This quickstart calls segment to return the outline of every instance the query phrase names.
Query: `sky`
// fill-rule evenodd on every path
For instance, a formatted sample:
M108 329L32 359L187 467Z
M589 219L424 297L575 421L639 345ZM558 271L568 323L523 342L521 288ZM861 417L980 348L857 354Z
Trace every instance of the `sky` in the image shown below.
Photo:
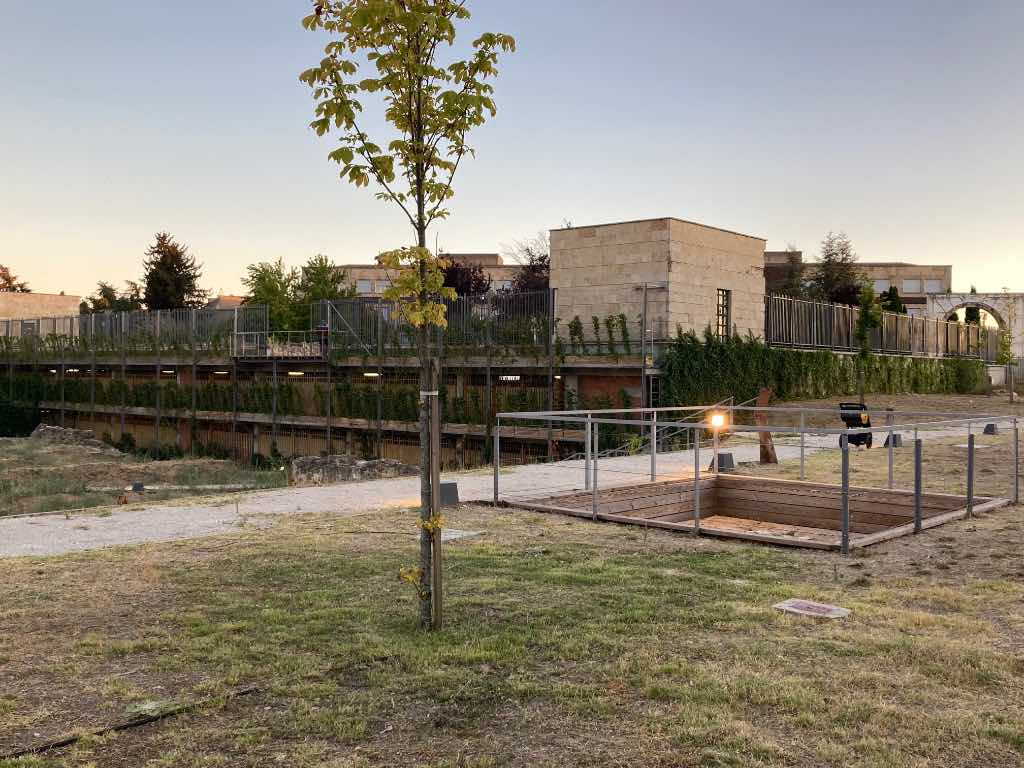
M449 252L492 252L569 220L575 225L671 216L764 237L770 250L793 245L811 255L829 230L848 232L862 260L953 264L953 290L1024 290L1024 248L1020 240L1024 203L1024 45L1023 2L910 2L602 0L467 0L473 15L465 36L489 29L514 35L518 51L503 60L495 91L499 115L472 136L477 155L459 169L449 218L433 229L430 240ZM297 75L320 59L324 38L301 29L304 0L0 0L0 260L38 291L87 294L98 282L140 278L143 253L157 231L171 231L203 264L203 284L214 292L239 293L246 264L280 258L293 266L320 252L340 263L369 263L378 252L411 242L411 230L399 210L343 182L326 154L336 145L309 130L313 99Z

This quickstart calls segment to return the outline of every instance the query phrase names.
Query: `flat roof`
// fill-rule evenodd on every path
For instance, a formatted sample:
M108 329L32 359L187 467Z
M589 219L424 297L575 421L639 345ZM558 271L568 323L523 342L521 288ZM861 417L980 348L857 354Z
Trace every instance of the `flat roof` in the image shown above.
M952 265L946 264L914 263L908 262L858 262L859 265L865 267L885 267L889 266L910 267L931 267L952 268Z
M658 221L674 221L706 228L761 241L766 243L766 238L751 235L723 228L683 219L671 216L667 216L615 222L607 222L600 224L553 228L549 231L568 231L573 230L640 223Z

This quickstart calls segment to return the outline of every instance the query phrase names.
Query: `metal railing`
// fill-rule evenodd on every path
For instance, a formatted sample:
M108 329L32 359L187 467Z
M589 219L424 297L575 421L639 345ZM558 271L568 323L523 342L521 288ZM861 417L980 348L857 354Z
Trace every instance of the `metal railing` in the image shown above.
M942 357L967 357L994 360L998 352L999 332L987 332L979 326L882 311L881 325L871 331L871 352ZM841 351L856 351L859 347L856 337L856 327L860 312L858 307L772 295L765 299L765 338L768 345L810 349L825 349Z

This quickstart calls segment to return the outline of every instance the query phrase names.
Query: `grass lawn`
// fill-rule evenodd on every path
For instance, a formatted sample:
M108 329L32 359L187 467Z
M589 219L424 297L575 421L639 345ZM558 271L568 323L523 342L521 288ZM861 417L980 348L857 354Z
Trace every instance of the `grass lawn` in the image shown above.
M415 559L413 511L352 518L290 515L271 529L53 558L0 560L0 753L119 721L141 708L217 696L249 684L261 687L255 695L207 704L198 710L41 756L4 762L0 766L465 766L1024 766L1024 527L1019 506L881 545L854 557L776 549L531 513L467 505L448 514L448 526L486 532L446 546L447 628L431 635L414 629L414 595L396 574ZM795 596L834 602L853 610L849 619L831 623L782 615L771 604Z

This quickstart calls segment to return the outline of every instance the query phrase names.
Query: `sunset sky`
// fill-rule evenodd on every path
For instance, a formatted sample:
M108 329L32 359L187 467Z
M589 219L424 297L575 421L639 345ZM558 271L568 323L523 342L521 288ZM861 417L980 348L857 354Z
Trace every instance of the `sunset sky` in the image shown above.
M514 35L519 51L503 60L497 86L498 116L473 138L478 155L459 171L451 218L435 228L438 243L448 251L491 251L550 227L672 215L764 237L772 249L797 246L811 253L828 230L845 230L864 261L900 260L954 265L954 289L1024 290L1024 153L1023 2L681 2L677 0L469 0L474 16L469 33L492 29ZM138 279L143 252L157 230L169 230L203 262L205 287L237 293L246 264L280 257L293 266L320 251L340 263L371 261L376 252L410 242L409 226L397 210L342 182L326 156L334 144L311 133L312 97L297 75L320 58L323 40L299 26L307 3L284 0L0 1L0 260L39 291L89 294L98 280Z

